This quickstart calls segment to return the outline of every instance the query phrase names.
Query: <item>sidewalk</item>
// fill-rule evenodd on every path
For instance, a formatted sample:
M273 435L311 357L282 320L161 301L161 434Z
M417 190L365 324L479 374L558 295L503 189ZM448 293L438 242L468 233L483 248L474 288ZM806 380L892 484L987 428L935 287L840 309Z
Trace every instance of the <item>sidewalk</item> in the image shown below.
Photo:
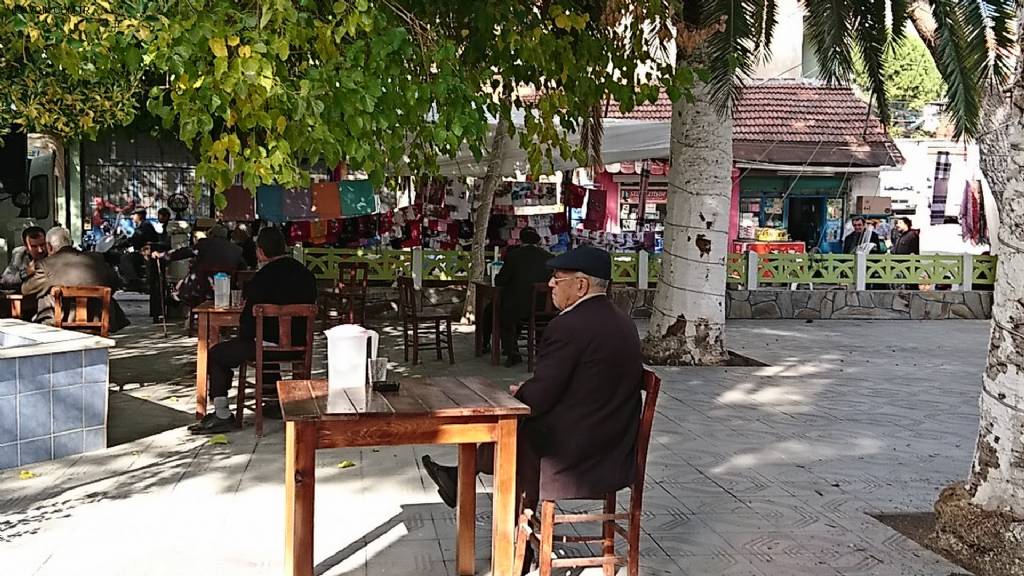
M963 572L869 517L864 512L927 511L943 486L967 475L977 426L976 399L987 343L988 323L960 321L918 322L731 322L728 333L730 348L767 363L767 367L666 369L649 461L641 560L643 574L724 575L943 575ZM210 445L185 433L183 426L191 422L195 344L176 327L168 337L134 312L135 325L120 336L110 373L124 391L111 393L111 435L124 443L99 453L28 467L37 477L21 481L16 470L0 472L0 556L4 575L281 574L283 545L283 436L279 422L270 421L266 436L257 444L252 428L230 434L229 445ZM453 448L425 446L318 452L315 560L318 574L453 575L454 513L442 504L418 459L427 452L443 462L455 462ZM472 332L459 330L455 366L430 359L409 374L450 373L481 374L505 385L527 377L525 368L492 367L471 355ZM480 480L478 531L478 573L486 575L490 545L489 482ZM381 335L392 361L402 360L394 328ZM355 468L337 468L346 459L356 463Z

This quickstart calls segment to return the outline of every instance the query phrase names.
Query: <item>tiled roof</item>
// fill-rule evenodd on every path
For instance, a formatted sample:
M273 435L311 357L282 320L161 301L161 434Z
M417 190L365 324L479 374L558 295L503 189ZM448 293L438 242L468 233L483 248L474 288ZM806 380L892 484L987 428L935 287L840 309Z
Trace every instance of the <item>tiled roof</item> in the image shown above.
M868 106L849 87L826 85L815 81L774 79L770 80L750 80L742 90L733 110L733 143L737 160L772 162L822 164L840 162L861 165L894 165L902 162L902 157L877 118L869 113ZM658 121L669 121L671 117L671 100L663 93L657 102L639 106L624 115L612 103L605 117Z

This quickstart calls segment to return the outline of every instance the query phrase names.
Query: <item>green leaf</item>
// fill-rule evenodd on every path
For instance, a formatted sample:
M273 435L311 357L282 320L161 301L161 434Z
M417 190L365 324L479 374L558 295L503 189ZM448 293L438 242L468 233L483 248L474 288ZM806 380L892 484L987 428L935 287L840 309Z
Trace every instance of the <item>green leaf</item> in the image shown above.
M208 44L211 50L216 57L221 58L227 58L227 50L224 39L218 37L216 38L209 38Z
M210 437L207 443L209 445L226 445L230 443L226 435L222 434L217 434Z
M342 469L346 469L355 467L357 465L353 461L349 460L342 460L337 464L337 468Z

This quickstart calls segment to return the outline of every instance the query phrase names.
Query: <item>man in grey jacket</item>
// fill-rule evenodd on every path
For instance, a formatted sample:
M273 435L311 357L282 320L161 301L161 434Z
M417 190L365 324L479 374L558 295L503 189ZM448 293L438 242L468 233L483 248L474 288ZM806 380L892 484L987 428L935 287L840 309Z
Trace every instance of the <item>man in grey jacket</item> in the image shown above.
M18 290L25 281L35 273L35 263L44 259L47 255L45 236L43 228L36 226L29 226L22 231L23 246L16 247L12 252L11 261L0 278L0 289Z

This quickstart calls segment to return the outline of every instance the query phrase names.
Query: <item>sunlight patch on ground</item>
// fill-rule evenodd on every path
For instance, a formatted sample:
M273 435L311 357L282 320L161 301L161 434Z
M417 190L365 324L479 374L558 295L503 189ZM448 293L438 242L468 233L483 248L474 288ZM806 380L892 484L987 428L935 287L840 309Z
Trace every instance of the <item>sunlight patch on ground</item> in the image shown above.
M884 443L874 438L858 438L850 442L820 442L793 440L775 443L760 450L734 455L726 462L711 469L714 474L723 474L747 470L753 470L762 465L785 463L793 464L842 459L854 456L863 456L880 453Z

